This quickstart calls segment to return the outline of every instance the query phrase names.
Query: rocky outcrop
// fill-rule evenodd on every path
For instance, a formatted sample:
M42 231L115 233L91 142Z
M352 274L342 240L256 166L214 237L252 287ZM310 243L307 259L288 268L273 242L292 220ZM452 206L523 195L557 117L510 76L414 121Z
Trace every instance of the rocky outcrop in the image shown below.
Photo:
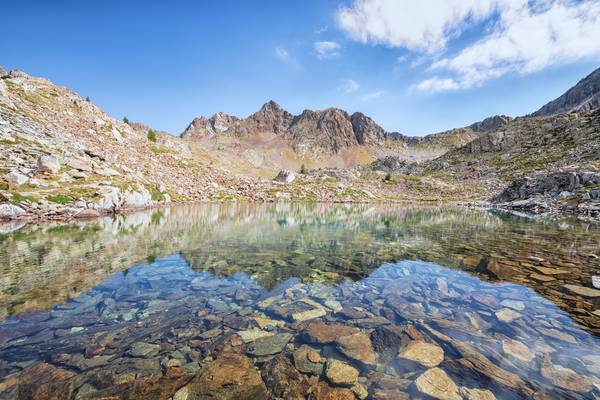
M600 107L600 67L580 81L573 87L556 99L548 103L528 116L534 117L545 116L568 112L583 111L589 111Z
M335 108L330 108L316 111L310 110L304 110L300 115L295 116L281 108L275 101L269 101L262 106L260 110L246 118L242 119L222 113L218 113L209 118L200 117L193 120L181 135L183 139L193 140L223 134L238 137L242 137L267 132L286 138L295 150L306 153L315 150L319 150L328 153L335 153L344 148L359 145L371 145L380 144L390 139L385 130L378 125L369 117L361 113L355 113L350 116L345 111Z
M379 171L391 173L392 172L406 172L408 169L408 164L406 160L404 160L397 156L387 156L376 160L370 164L370 169L375 171Z
M472 124L468 126L472 131L480 133L489 131L494 130L509 123L512 119L512 117L504 115L494 115L496 116L488 117L481 121Z
M377 124L369 117L359 112L357 112L351 115L350 120L357 140L359 144L380 144L387 140L388 136L385 130Z
M573 213L596 217L600 216L600 173L588 171L572 171L568 172L558 172L546 174L539 174L516 180L501 193L491 201L507 208L539 213L552 211L554 209L558 209L565 213Z
M339 151L344 148L353 146L359 144L348 115L345 111L334 108L330 108L325 110L319 111L305 110L299 116L295 117L289 129L285 135L291 142L293 147L301 152L309 152L315 149L323 150L334 153Z

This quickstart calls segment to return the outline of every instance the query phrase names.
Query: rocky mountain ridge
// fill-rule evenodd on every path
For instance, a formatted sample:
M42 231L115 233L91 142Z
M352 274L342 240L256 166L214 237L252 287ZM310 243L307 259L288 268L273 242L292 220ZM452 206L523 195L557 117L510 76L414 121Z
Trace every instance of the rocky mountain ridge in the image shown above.
M529 115L532 117L546 116L555 114L582 111L590 111L600 107L600 67L581 80L574 86L567 91L562 95L546 104L538 110Z
M211 118L199 117L194 119L181 135L185 140L190 140L222 134L238 137L242 137L263 132L270 132L289 140L293 148L300 151L308 151L319 149L328 152L336 153L345 148L357 145L379 145L388 139L387 133L369 117L359 112L350 115L343 110L336 108L329 108L322 110L305 110L299 115L295 116L281 108L276 102L270 100L262 106L260 110L243 119L220 112L215 114Z
M546 206L537 208L544 210L562 208L566 202L571 209L600 217L600 209L595 178L580 186L557 184L551 190L536 181L550 182L563 173L587 176L600 172L600 111L559 114L545 117L520 117L494 116L466 127L417 138L386 131L366 115L333 108L318 111L306 110L295 117L271 100L249 117L243 119L219 113L210 118L196 118L180 138L132 122L115 120L86 99L45 79L32 77L20 71L0 71L0 218L59 218L86 217L133 208L148 207L173 201L205 200L210 201L248 200L255 201L331 201L338 202L419 200L466 201L495 199L509 187L513 193L535 194ZM520 195L507 201L530 201Z

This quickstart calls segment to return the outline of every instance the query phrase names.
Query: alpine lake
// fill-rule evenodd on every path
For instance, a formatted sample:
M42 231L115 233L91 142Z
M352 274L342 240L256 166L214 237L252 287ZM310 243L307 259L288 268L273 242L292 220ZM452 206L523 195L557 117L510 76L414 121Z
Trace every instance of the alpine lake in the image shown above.
M233 203L178 206L83 222L30 225L15 223L0 226L0 399L330 399L468 399L600 399L600 224L569 220L545 220L493 210L409 205L244 204Z

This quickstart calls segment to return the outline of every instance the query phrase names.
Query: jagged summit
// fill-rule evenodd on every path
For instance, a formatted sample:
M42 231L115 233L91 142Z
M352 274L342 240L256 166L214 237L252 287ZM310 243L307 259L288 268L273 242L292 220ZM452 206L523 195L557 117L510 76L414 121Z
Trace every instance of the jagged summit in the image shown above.
M213 136L219 133L240 137L266 132L273 133L289 141L295 150L310 151L315 150L336 153L345 148L357 145L366 145L379 144L388 139L387 132L366 115L358 112L350 115L344 110L332 107L321 110L314 110L306 109L300 114L295 116L285 110L274 101L270 100L263 105L259 110L245 119L241 119L224 114L218 113L208 119L203 117L196 118L186 129L181 136L185 139L191 140Z
M546 104L538 110L528 116L536 117L552 115L566 112L585 111L589 111L600 107L600 68L598 68L580 81L566 92L562 95Z
M468 126L472 131L480 133L489 131L494 130L509 123L513 118L509 116L505 115L494 115L483 120L472 124Z

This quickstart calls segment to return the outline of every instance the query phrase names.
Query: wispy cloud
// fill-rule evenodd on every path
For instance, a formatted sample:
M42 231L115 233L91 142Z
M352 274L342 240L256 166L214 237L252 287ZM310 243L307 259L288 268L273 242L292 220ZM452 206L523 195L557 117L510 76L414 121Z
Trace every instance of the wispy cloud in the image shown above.
M370 93L365 94L361 99L364 101L368 101L373 100L380 97L384 94L384 91L380 90L379 91L375 91Z
M421 92L434 93L451 90L456 90L460 88L460 86L454 79L448 78L444 78L435 77L422 81L416 85L416 89Z
M283 61L287 61L290 59L290 55L288 51L285 48L281 47L277 47L275 50L275 57Z
M316 54L319 59L326 59L335 57L339 55L339 51L341 47L340 44L334 41L318 41L314 43L314 47Z
M353 93L357 91L360 87L360 83L358 81L351 79L347 79L338 89L341 91L347 94Z
M315 31L316 34L321 34L326 32L330 29L329 28L328 26L321 26L323 27L318 27Z
M404 2L392 0L354 0L351 6L343 8L338 12L338 24L351 38L364 43L382 44L393 47L405 48L418 55L411 64L412 69L427 61L430 65L428 71L436 74L416 85L417 89L426 92L464 89L479 86L489 80L513 73L526 74L536 72L553 65L575 62L586 59L600 59L600 0L422 0L418 2ZM490 22L478 41L463 47L453 54L447 54L448 42L460 36L464 30L478 22Z

